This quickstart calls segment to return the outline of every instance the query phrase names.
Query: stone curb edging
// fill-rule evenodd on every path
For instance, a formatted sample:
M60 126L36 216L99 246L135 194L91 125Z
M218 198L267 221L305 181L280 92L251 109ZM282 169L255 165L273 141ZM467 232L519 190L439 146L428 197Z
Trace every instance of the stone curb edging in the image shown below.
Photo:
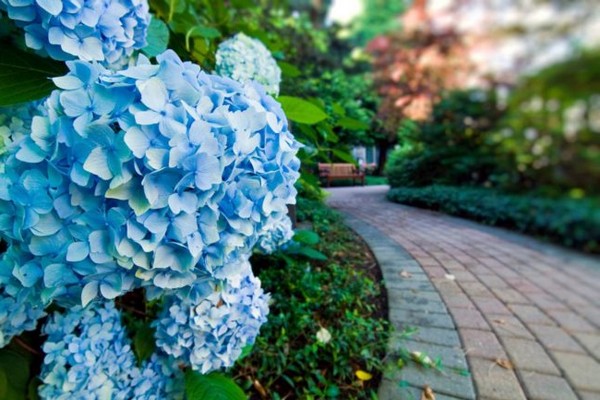
M472 377L460 372L468 370L468 364L453 320L439 294L418 262L401 246L389 238L375 227L342 211L346 225L355 231L367 243L374 255L382 271L388 298L389 320L396 330L391 336L388 345L388 362L389 368L380 384L379 393L380 400L420 400L423 387L428 384L436 395L437 400L459 399L472 400L476 398ZM442 372L424 368L412 363L400 369L396 365L397 358L393 355L401 348L406 348L411 351L421 351L434 359L438 357L442 359ZM400 338L400 332L407 327L416 327L419 331L408 339Z

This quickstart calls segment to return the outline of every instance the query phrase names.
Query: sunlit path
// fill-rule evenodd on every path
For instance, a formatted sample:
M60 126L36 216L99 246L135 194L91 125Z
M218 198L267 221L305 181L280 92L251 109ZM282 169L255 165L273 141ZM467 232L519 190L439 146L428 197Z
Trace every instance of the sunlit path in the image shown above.
M442 356L447 349L455 349L451 336L457 332L460 338L459 346L466 357L479 399L600 399L600 263L598 259L573 252L520 235L431 212L387 202L385 198L386 186L330 189L329 203L349 216L351 223L361 233L360 225L382 234L405 249L425 272L426 276L410 272L405 261L397 260L397 274L407 281L423 279L433 284L454 320L446 326L426 326L436 312L427 301L417 302L411 300L403 283L388 285L391 315L404 316L406 325L421 325L424 329L410 340L423 343L422 347L431 357ZM435 386L437 372L431 371L420 377L413 373L408 376L394 375L384 382L393 386L405 381L417 389L420 384L429 384L440 394L437 398L467 398ZM436 297L423 291L411 290L416 297ZM415 304L423 304L423 309L415 313ZM514 370L500 365L509 366L503 359L514 365Z

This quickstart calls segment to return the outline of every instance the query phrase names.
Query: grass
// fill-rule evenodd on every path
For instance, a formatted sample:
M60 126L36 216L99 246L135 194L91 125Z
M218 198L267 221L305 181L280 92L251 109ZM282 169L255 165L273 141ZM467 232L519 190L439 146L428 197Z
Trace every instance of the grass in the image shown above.
M366 184L367 186L376 185L387 185L388 181L387 177L383 176L373 176L367 175L366 178Z

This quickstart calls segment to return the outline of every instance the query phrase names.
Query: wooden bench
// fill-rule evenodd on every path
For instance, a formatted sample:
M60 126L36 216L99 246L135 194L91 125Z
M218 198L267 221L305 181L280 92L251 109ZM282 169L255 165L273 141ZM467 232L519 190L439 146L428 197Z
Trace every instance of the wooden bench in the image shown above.
M347 163L318 163L319 177L326 182L327 187L330 187L331 181L335 180L352 179L353 185L355 184L357 179L364 187L365 181L365 176L364 172L359 171L355 165Z

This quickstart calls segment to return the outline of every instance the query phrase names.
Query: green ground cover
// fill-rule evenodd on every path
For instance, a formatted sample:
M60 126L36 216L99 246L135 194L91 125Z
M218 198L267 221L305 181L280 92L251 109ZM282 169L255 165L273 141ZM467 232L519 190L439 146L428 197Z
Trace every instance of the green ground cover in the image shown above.
M368 248L354 233L342 224L340 216L317 201L300 200L298 210L299 220L310 224L321 240L313 246L326 257L308 253L312 258L281 252L273 256L254 256L252 263L266 290L271 293L272 299L269 321L263 326L251 353L239 363L233 373L239 383L252 398L292 399L370 399L374 398L383 367L388 331L386 300L382 293L380 272ZM374 376L367 381L357 378L357 371L363 371ZM327 336L325 329L332 337L326 342L317 338L317 333Z

